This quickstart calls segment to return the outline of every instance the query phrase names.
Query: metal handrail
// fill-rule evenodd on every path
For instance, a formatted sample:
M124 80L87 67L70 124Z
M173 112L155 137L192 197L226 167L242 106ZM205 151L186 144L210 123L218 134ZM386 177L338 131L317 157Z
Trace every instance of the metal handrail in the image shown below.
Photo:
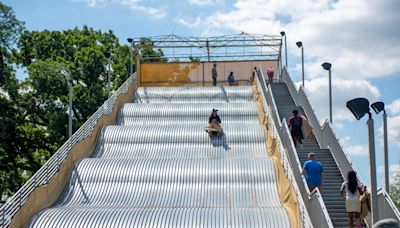
M112 113L113 108L119 96L128 92L129 88L133 83L137 83L136 72L130 76L92 116L65 142L35 174L12 196L7 201L0 209L0 227L5 227L9 225L17 212L24 204L29 197L31 193L39 187L48 183L55 175L64 161L65 161L74 146L81 141L89 137L92 133L99 119Z
M328 120L326 120L322 127L321 127L317 117L311 104L303 88L301 88L297 91L286 69L284 67L284 72L282 78L286 84L295 101L296 105L303 107L304 112L305 112L310 123L313 127L313 130L317 140L321 148L330 150L340 172L343 178L346 178L347 172L351 170L357 171L355 166L354 168L352 161L344 150L338 139L332 126ZM385 217L380 215L386 215L387 213L386 209L391 210L388 214L396 215L397 219L400 220L400 214L398 209L391 204L393 203L389 195L386 194L381 203L383 207L379 207L379 212L378 212L380 219ZM357 177L361 183L364 183L361 176L357 175ZM370 220L367 219L366 221L369 226Z
M267 99L269 103L269 106L272 111L271 115L273 120L279 124L279 128L277 128L278 135L280 140L284 140L286 147L285 151L288 155L292 173L294 170L296 174L294 180L296 181L297 187L302 190L300 196L303 199L308 212L312 214L311 218L314 225L317 225L323 227L333 227L333 224L331 220L325 205L322 199L321 193L317 190L315 194L310 194L305 178L301 174L302 167L300 161L297 156L296 150L293 142L291 139L290 132L287 125L286 120L279 121L279 116L277 107L272 92L270 84L267 88L266 93L267 95L265 99ZM291 80L285 68L282 79L285 83L287 80ZM297 94L293 91L289 93L293 95ZM295 89L293 82L292 84L292 89ZM322 216L323 220L320 219ZM265 83L265 80L262 81Z
M275 115L271 115L274 121L274 122L278 124L279 128L281 127L281 124L279 120L279 116L276 104L272 92L268 93L268 91L272 91L270 85L267 86L264 79L265 79L263 72L261 69L261 65L259 68L258 74L259 73L263 83L261 84L265 86L265 90L268 96L265 97L267 103L274 114Z
M388 214L382 215L384 214L379 213L379 217L382 218L391 217L395 217L399 222L400 220L400 213L398 209L388 193L386 192L385 188L382 187L378 189L378 203L380 203L379 200L380 199L379 196L383 196L384 198L384 202L386 207L390 208L391 215L386 215Z
M287 151L284 147L282 142L279 136L278 130L275 124L275 121L268 121L268 128L272 133L272 137L275 138L279 149L280 159L281 163L283 167L287 177L292 184L296 179L292 169L290 160ZM299 205L299 209L302 223L302 227L313 227L313 225L309 215L301 193L299 189L297 184L293 184L292 186L296 195ZM267 87L263 79L262 74L257 74L256 81L256 85L261 95L263 106L263 110L266 116L270 119L272 119L271 110L270 108L266 108L268 107L266 99Z

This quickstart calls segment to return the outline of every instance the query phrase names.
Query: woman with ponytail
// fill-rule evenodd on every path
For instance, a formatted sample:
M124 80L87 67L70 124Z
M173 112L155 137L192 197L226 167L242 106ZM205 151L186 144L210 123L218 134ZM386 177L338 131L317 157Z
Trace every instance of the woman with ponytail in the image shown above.
M357 227L361 227L361 220L359 216L361 210L360 195L362 195L362 186L357 179L357 175L355 171L349 171L347 176L347 180L343 182L340 191L345 200L346 210L348 214L349 221L349 228L353 228L354 227L353 223L353 219L354 217L359 220Z

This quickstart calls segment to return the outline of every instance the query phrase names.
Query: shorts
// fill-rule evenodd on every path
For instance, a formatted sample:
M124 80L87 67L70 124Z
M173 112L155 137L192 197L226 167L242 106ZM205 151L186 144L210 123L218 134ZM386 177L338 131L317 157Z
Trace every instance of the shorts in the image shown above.
M346 196L345 207L346 205L346 211L349 212L360 212L361 210L361 204L359 199L359 195L354 195L356 196Z

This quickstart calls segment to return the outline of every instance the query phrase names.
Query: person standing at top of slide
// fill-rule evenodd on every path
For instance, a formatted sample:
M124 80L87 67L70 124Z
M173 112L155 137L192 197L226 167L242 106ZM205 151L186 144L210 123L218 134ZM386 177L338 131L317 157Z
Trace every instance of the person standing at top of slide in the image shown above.
M214 63L213 65L212 72L213 86L216 86L217 84L217 68L216 70L217 64Z
M274 74L274 70L270 65L268 68L267 66L267 71L268 79L269 83L272 83Z

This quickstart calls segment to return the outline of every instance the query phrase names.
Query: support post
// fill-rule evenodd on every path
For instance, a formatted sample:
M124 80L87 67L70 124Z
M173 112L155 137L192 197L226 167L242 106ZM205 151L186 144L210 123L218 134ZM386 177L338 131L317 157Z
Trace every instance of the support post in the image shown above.
M330 119L330 123L333 124L332 111L332 91L331 76L331 69L329 69L329 109ZM303 82L303 88L304 86L304 80Z
M385 177L385 189L388 194L390 190L389 189L390 184L389 181L389 172L388 155L388 147L387 130L387 117L386 112L384 109L383 118L383 128L384 138L384 153Z
M287 38L285 33L285 67L288 68L288 64L287 49Z
M68 123L69 129L69 139L71 138L72 134L72 80L73 79L69 80L69 125Z
M304 48L303 45L301 51L302 49L302 84L303 90L305 86L304 79Z
M372 224L375 224L378 220L379 218L377 194L377 190L376 169L375 151L374 130L374 122L372 118L371 117L371 113L369 113L369 118L367 122L368 127L369 141L369 155L370 165L371 187L371 198L372 203L371 212Z
M207 38L206 42L207 52L208 62L210 62L210 51L209 42Z
M129 43L131 44L130 47L130 75L128 76L132 76L133 72L133 40Z
M111 94L111 52L108 59L109 60L108 63L108 98L110 98Z

